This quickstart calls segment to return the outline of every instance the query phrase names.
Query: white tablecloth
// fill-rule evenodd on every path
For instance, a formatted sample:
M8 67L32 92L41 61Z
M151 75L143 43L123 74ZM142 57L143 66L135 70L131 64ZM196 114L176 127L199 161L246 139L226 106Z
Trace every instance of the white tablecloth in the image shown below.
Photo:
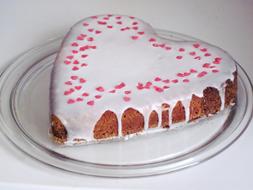
M148 1L140 0L113 0L109 1L93 0L43 0L39 1L29 0L0 0L0 67L8 63L24 51L49 39L64 34L73 23L87 16L106 13L116 13L137 16L151 23L155 27L187 34L217 45L228 51L245 69L253 80L253 1L225 0L204 1L198 0L187 1L177 0L173 1L165 0L153 0ZM253 189L253 183L253 123L251 123L245 133L228 149L210 160L195 167L171 174L150 177L131 179L118 179L100 178L78 175L51 168L32 159L19 151L0 133L0 189L62 189L70 189L79 187L95 189L132 188L159 189L157 188L170 189Z

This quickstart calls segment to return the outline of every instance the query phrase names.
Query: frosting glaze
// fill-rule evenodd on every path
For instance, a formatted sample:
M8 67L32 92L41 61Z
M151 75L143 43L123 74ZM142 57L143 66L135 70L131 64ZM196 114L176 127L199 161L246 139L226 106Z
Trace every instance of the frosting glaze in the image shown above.
M154 110L159 114L159 126L161 126L161 104L166 103L173 107L179 99L181 100L186 109L186 123L189 119L189 104L192 94L202 96L203 90L207 87L214 87L219 90L222 101L222 109L224 106L224 86L227 79L233 80L233 74L236 70L235 62L227 53L222 50L207 43L190 41L180 42L173 41L160 37L150 25L141 20L131 16L113 15L101 15L87 18L75 24L68 33L62 43L62 46L55 61L52 74L51 91L51 112L59 118L68 132L68 139L66 144L70 144L75 143L75 139L84 139L85 142L96 141L93 137L93 130L96 123L106 110L112 110L117 116L119 124L119 137L121 137L121 117L124 111L130 107L137 109L145 117L145 127L144 133L149 130L156 131L163 130L159 127L155 129L148 129L148 122L149 114Z

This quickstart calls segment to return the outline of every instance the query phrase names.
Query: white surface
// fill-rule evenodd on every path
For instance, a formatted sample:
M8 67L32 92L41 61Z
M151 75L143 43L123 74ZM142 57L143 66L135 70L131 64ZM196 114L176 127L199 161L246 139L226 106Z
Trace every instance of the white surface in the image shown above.
M253 56L252 52L253 46L253 1L203 1L199 0L191 1L168 1L164 0L146 1L116 1L84 1L52 1L48 0L40 1L18 1L0 0L0 22L1 26L0 35L0 48L1 58L0 63L2 67L25 50L42 43L46 40L64 34L73 23L80 19L91 15L105 13L116 13L132 15L139 17L151 23L156 27L179 32L194 36L219 46L226 50L243 66L253 80ZM210 160L195 167L175 173L151 177L131 179L119 179L97 178L72 174L48 167L28 157L19 151L0 134L0 189L38 189L39 186L45 186L45 189L70 189L70 187L103 188L103 189L118 188L136 188L155 189L162 188L170 189L222 189L251 189L253 185L253 166L252 162L253 158L253 151L252 147L253 141L253 125L252 123L240 139L224 152Z

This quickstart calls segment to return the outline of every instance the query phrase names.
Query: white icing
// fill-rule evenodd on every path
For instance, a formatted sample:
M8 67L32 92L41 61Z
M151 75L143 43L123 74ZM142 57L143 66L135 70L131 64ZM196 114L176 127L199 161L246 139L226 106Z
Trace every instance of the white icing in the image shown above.
M68 140L66 144L72 144L76 138L85 139L87 143L95 140L93 137L93 130L96 123L103 113L107 110L111 110L117 115L119 126L119 137L122 136L121 116L125 109L132 107L136 109L145 116L145 133L152 129L148 129L148 119L152 109L158 113L159 121L159 126L161 126L161 104L166 103L170 105L169 111L170 127L173 128L171 121L171 113L176 101L181 100L186 110L186 123L189 118L189 104L192 93L201 97L204 89L208 86L217 88L220 92L222 99L222 109L224 106L224 88L220 85L228 79L233 80L233 73L236 69L235 63L231 57L224 51L211 45L201 42L197 42L201 47L194 47L195 42L178 42L172 41L159 37L150 25L138 19L126 16L116 15L110 16L102 15L95 18L87 18L74 25L69 32L64 40L61 48L56 60L52 75L52 83L51 96L52 112L62 121L68 132ZM144 84L149 81L152 81L152 86L148 89L139 90L136 86L140 83ZM182 77L177 76L178 73L190 72L190 69L195 69L198 73L192 73L188 76ZM125 87L116 90L116 94L108 92L124 81ZM170 87L161 92L155 91L154 86L162 87L166 85ZM64 96L64 93L75 86L82 88ZM163 80L170 79L169 83L154 80L157 76ZM207 71L206 75L200 78L196 76L203 71ZM95 89L101 85L106 91L100 92ZM216 67L210 68L203 67L204 62ZM217 57L223 59L217 64L212 63ZM81 52L80 47L87 46L91 47ZM88 92L90 96L86 97L82 96L83 92ZM94 100L94 105L86 105L90 100ZM125 95L124 91L131 90L131 94ZM84 78L86 82L80 84L80 78ZM130 98L130 101L124 101L123 96ZM159 127L151 130L155 132L162 129ZM170 82L174 79L178 79L178 83ZM157 40L155 42L150 42L151 37ZM76 76L79 78L74 80L70 76ZM187 83L183 82L183 79L191 80ZM102 95L100 99L95 98L96 95ZM127 27L131 29L122 31L120 30ZM183 59L177 59L176 56L183 56ZM219 72L213 74L212 70L218 70ZM190 52L195 52L197 55L190 55ZM79 64L74 64L74 60L78 60ZM71 70L76 66L80 70ZM67 56L75 56L71 60ZM197 60L197 56L201 56L201 60ZM72 85L64 84L71 81ZM132 39L134 36L138 36L138 39ZM163 47L153 47L159 44ZM76 103L66 103L71 100ZM81 66L84 62L87 66ZM92 38L94 41L87 41ZM89 55L83 58L82 55ZM134 27L139 27L136 31ZM78 43L78 48L74 43ZM212 55L205 56L207 53ZM80 102L76 101L78 97ZM111 26L114 28L107 28ZM79 36L82 34L86 36Z
M161 115L162 111L162 107L160 106L158 106L158 108L157 106L155 110L158 115L158 128L161 128L162 126L162 113Z

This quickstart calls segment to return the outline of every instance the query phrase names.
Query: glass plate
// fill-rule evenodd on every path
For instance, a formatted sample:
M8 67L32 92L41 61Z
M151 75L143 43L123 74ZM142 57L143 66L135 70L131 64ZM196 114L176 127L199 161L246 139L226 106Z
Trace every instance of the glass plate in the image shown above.
M82 174L111 177L128 177L145 176L171 172L195 165L214 156L219 153L230 145L241 135L248 125L252 116L252 86L247 75L238 63L238 105L230 111L226 110L213 117L189 126L180 128L166 132L149 136L144 136L126 141L84 146L68 147L64 147L55 145L48 136L49 118L49 93L50 75L55 57L60 45L62 38L58 38L50 41L45 44L30 50L23 54L4 70L0 76L0 122L1 130L13 144L28 155L46 164L65 170ZM188 40L195 40L197 39L180 34L162 30L157 30L158 33L165 38L181 41Z

